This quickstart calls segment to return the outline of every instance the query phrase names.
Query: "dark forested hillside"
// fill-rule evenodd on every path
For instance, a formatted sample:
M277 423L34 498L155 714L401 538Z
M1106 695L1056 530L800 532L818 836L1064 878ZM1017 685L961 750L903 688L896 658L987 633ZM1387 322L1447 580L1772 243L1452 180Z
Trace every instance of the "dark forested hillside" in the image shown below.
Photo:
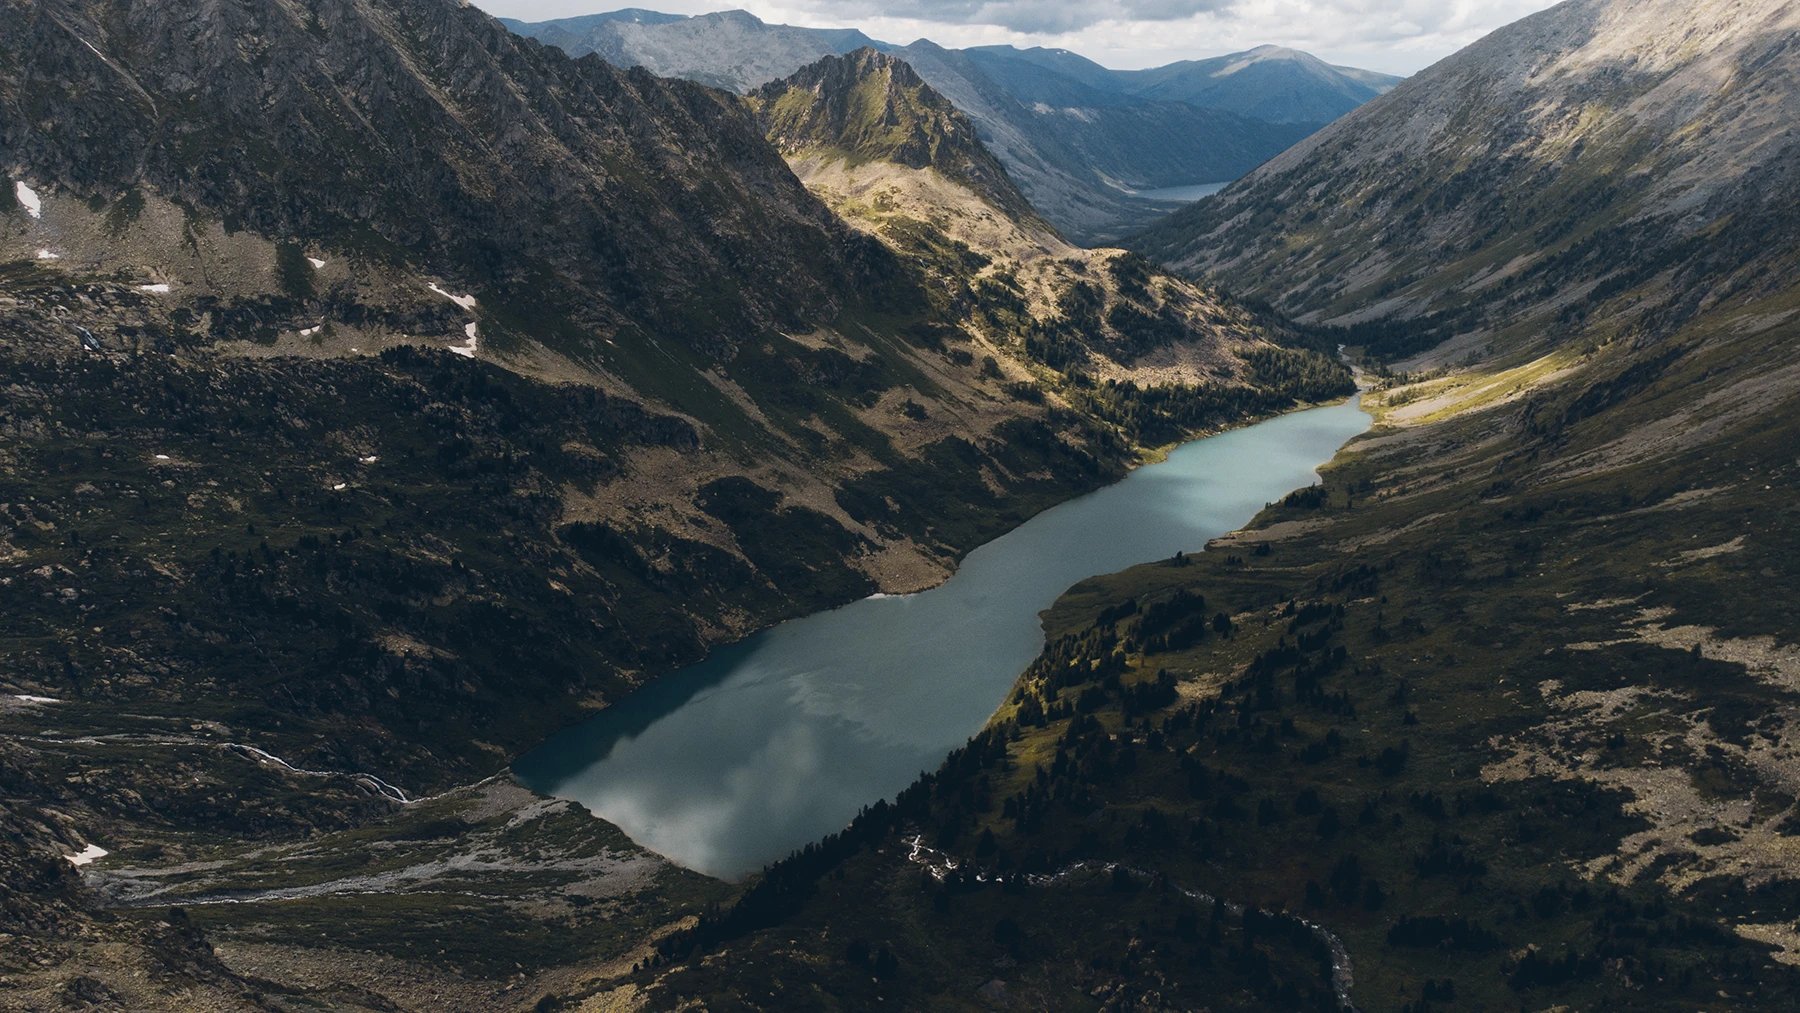
M888 53L836 55L745 97L561 55L448 0L266 0L186 6L119 0L7 0L0 46L0 459L0 1005L28 1008L358 1008L1782 1009L1796 999L1800 689L1794 444L1800 437L1800 250L1790 129L1800 17L1790 3L1574 0L1506 28L1386 94L1126 251L1075 248L1037 214L959 96ZM572 804L534 795L503 773L519 749L746 631L873 592L928 586L974 544L1190 435L1348 390L1333 346L1360 364L1374 429L1240 533L1074 587L1044 617L1046 649L970 745L847 828L738 886L679 869ZM1092 71L1042 52L1027 62L1093 89Z

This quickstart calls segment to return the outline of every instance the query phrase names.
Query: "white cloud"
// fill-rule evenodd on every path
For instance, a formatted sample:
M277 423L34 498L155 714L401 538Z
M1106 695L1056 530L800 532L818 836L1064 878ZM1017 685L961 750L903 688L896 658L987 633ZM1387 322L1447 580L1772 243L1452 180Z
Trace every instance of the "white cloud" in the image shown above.
M1332 62L1408 74L1467 45L1496 28L1551 5L1554 0L742 0L737 5L770 22L819 27L857 27L876 38L903 44L924 37L950 47L996 44L1066 48L1116 68L1143 67L1274 44L1305 50ZM615 9L601 0L476 0L477 5L497 15L537 20ZM730 6L729 0L645 0L645 6L674 13L702 13Z

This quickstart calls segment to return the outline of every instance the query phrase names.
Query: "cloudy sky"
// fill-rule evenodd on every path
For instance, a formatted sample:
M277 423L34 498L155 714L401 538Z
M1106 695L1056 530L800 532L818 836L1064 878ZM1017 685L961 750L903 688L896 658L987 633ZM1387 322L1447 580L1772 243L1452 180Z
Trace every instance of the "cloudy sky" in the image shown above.
M471 0L494 15L539 20L636 6L675 13L693 14L738 7L771 22L820 27L856 27L881 40L903 44L924 37L952 47L1006 43L1071 49L1112 67L1134 68L1276 44L1307 50L1332 62L1403 74L1414 72L1502 25L1552 4L1553 0L710 0Z

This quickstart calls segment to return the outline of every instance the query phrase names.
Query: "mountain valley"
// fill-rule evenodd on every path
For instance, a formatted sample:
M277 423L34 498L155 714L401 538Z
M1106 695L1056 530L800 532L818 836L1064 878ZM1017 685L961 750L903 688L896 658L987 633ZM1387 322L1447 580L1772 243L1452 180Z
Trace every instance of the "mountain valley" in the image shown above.
M910 591L941 579L962 553L1055 502L1107 482L1163 444L1347 389L1349 374L1324 354L1279 346L1299 333L1141 265L1068 247L1035 215L957 113L911 80L910 131L951 175L899 148L861 151L942 182L983 166L990 224L1043 249L981 252L948 230L972 195L954 183L905 223L842 219L795 178L749 104L730 95L522 42L476 11L442 0L342 0L300 8L272 0L196 12L118 0L13 3L0 53L0 291L5 370L5 735L8 943L5 991L25 1001L205 1006L325 1001L376 1007L448 988L465 1007L496 1001L513 975L616 960L729 888L649 855L603 824L509 785L505 763L545 735L749 630L876 591ZM1038 340L1083 283L1124 323L1047 360ZM545 945L590 904L626 921L577 946ZM345 984L362 951L404 963L395 981ZM1070 261L1011 282L999 257ZM611 886L576 896L562 888L605 871ZM237 60L202 61L221 38L238 39ZM420 928L461 944L417 950ZM81 879L61 855L100 855ZM812 134L834 149L869 140Z
M1526 19L1443 62L1132 245L1315 322L1370 360L1375 430L1350 444L1323 476L1205 552L1082 583L1045 617L1049 645L984 734L912 791L776 870L732 909L664 947L675 963L655 1001L715 1001L754 965L761 1009L816 1005L827 995L922 1006L1057 1005L1073 994L1136 1008L1785 1008L1797 984L1793 925L1792 602L1795 249L1787 187L1792 140L1755 111L1784 107L1794 83L1777 57L1797 42L1791 4L1684 5L1581 0ZM812 956L849 937L887 948L873 982L852 950L829 971ZM1468 185L1436 158L1467 158L1499 137L1507 156L1459 163ZM966 954L938 945L950 925L975 926ZM1630 147L1603 144L1636 123Z
M1800 993L1795 508L1800 229L1794 108L1800 13L1785 0L1571 0L1527 17L1401 82L1274 49L1127 73L1054 50L881 45L865 35L640 11L506 26L454 0L257 0L182 6L134 0L0 0L0 597L0 1009L1787 1009ZM981 544L1196 437L1356 393L1375 426L1239 532L1073 586L1043 615L1044 649L970 743L841 831L736 884L681 868L575 804L524 788L508 765L547 736L760 629L867 597L932 587ZM1244 146L1208 154L1243 179L1167 216L1127 214L1126 188L1193 181L1194 153L1141 138L1224 132ZM1111 110L1060 134L1055 109Z

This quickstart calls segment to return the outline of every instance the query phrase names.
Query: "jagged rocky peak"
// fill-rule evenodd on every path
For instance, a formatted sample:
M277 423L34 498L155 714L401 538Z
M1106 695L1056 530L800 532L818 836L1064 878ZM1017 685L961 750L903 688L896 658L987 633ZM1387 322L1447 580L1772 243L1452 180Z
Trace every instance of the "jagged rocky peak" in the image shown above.
M943 156L964 156L977 145L972 127L950 104L928 88L908 64L894 57L866 48L841 57L825 57L785 79L757 90L753 97L765 104L773 138L785 150L821 145L837 146L859 155L893 161L915 168L931 167Z
M822 60L750 96L774 140L801 179L851 224L882 241L905 262L921 266L931 292L947 295L946 312L967 314L960 325L1044 376L1053 371L1089 382L1095 377L1166 391L1243 380L1249 359L1276 353L1307 359L1308 353L1277 353L1268 343L1288 335L1241 307L1117 249L1082 249L1068 243L1031 208L965 117L897 56L864 50ZM1326 373L1340 368L1318 356Z
M885 161L917 169L930 168L971 189L998 208L1021 217L1038 218L998 160L984 147L972 122L930 86L903 59L865 47L847 55L825 57L789 77L756 90L751 97L761 113L771 140L788 155L810 150L837 150L853 161Z

